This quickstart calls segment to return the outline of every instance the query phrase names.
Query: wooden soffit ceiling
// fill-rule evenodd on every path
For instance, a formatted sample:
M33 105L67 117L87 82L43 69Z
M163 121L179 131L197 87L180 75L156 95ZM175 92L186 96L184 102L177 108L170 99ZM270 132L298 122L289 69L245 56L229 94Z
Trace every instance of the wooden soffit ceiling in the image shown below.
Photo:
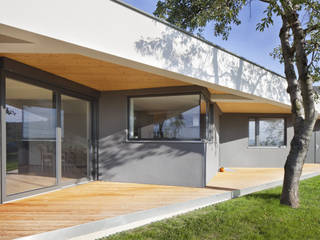
M264 113L285 114L290 114L291 111L290 108L286 108L273 105L266 103L252 103L248 102L244 103L236 102L221 102L217 103L222 112L227 113Z
M30 66L40 69L65 78L100 91L124 90L162 87L185 86L192 84L185 82L169 78L146 72L95 59L77 54L39 54L17 53L0 53L0 56L7 57ZM223 92L210 88L209 91L213 94L223 94Z
M177 80L146 72L95 59L80 55L74 54L38 54L16 53L0 53L0 56L7 57L23 63L65 78L100 91L125 90L163 87L184 86L191 84ZM265 103L257 103L223 102L219 102L218 105L223 112L228 113L290 113L290 109L288 109ZM207 88L211 94L225 94L225 92L211 88Z
M123 90L133 89L152 88L162 87L181 86L191 85L191 84L142 71L95 59L75 54L25 54L7 53L1 54L0 52L0 56L2 56L10 58L28 65L54 74L65 78L100 91Z
M220 91L212 88L208 88L208 91L212 94L217 94L218 95L222 94L226 94L226 92Z

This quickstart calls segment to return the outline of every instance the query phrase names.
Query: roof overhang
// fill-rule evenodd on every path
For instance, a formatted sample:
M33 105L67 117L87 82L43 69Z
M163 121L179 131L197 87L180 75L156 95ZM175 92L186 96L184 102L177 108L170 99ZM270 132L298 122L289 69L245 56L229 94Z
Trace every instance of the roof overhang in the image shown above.
M199 85L224 94L231 94L242 98L260 102L287 109L290 104L289 97L286 91L287 83L283 77L253 63L197 38L176 29L160 21L111 0L98 0L91 2L84 0L53 1L31 0L25 1L12 0L3 2L0 18L0 52L4 56L8 56L26 63L54 73L53 68L54 63L47 69L41 65L41 60L36 65L32 62L46 55L52 59L63 56L67 58L78 56L81 60L74 61L69 64L80 65L84 62L91 63L97 61L102 65L114 64L120 68L125 69L123 78L127 78L125 74L131 71L128 76L139 75L144 78L146 83L152 79L158 78L159 87L167 81L168 86L191 85ZM59 75L59 66L63 68L63 60L59 61L52 61L60 64L56 71ZM104 91L103 82L105 78L101 78L101 85L96 88ZM80 82L80 71L77 78L71 80ZM239 102L239 98L234 101Z

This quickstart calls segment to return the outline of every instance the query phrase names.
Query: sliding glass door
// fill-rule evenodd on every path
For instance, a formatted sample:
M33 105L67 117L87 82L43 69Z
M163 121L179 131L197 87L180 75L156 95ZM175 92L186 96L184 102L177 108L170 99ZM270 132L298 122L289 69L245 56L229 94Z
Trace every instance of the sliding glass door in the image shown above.
M10 195L50 186L56 185L56 106L55 95L52 91L32 85L24 83L11 79L6 79L6 149L7 153L6 162L6 195Z
M88 101L83 100L65 95L61 95L61 114L62 136L62 182L66 182L72 180L84 178L88 176L89 151L90 123L90 105Z
M91 102L81 99L62 94L58 91L44 88L31 84L9 78L5 79L5 108L6 139L5 144L6 148L5 169L5 196L12 200L18 194L49 187L74 182L89 178L90 141L91 133Z

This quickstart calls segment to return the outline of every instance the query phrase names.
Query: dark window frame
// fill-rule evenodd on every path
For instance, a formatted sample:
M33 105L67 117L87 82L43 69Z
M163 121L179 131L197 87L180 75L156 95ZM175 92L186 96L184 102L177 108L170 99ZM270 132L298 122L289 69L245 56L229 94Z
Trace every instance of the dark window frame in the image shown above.
M253 116L248 118L248 147L251 148L283 148L287 147L287 118L282 116ZM260 145L259 140L260 129L259 128L259 123L261 119L282 119L283 121L283 127L284 135L283 133L284 138L283 141L283 145L278 146L272 145L267 145L269 146L264 145ZM255 137L255 141L254 145L250 145L249 142L250 131L249 127L250 121L251 121L254 120L255 122L255 128L254 133Z
M205 94L201 91L196 91L194 92L183 92L171 93L167 94L163 93L156 94L134 95L127 96L127 132L126 141L129 142L145 142L143 141L152 142L202 142L208 139L208 132L209 110L209 103L208 99ZM131 99L136 98L159 97L181 96L185 96L186 95L198 95L199 97L199 105L200 109L199 116L200 124L199 131L200 138L189 138L185 139L181 138L174 138L176 139L170 138L134 138L130 137L130 105ZM204 99L206 103L206 113L204 117L201 113L201 103L202 99ZM201 123L205 122L205 124Z

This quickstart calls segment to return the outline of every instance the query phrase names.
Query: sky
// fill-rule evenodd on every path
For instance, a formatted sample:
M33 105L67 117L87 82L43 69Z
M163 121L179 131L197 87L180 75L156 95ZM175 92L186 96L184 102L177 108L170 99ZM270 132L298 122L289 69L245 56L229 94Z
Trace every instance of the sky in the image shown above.
M256 31L256 25L263 16L263 12L266 6L266 4L256 0L252 0L251 7L245 7L240 13L241 25L232 27L228 40L223 40L219 37L215 37L213 33L213 25L211 24L207 25L203 34L205 39L223 48L260 65L279 74L284 75L284 70L283 65L279 63L280 62L269 55L273 50L276 47L280 45L279 32L281 25L280 19L276 19L271 27L262 32ZM156 7L157 0L123 0L124 2L150 14L152 14Z

